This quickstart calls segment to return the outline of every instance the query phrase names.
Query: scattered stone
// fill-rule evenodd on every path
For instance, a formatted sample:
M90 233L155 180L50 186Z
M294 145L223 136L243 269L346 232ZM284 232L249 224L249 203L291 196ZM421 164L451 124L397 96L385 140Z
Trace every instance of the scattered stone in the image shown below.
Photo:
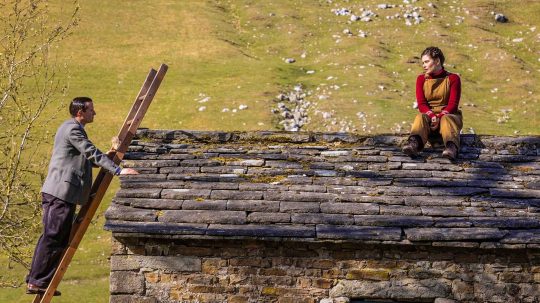
M411 11L406 11L403 15L404 20L405 18L405 23L407 26L411 26L414 24L419 24L424 20L423 18L418 11L421 8L416 7Z
M366 10L364 11L363 11L360 17L360 20L364 22L368 22L372 21L371 17L375 17L378 15L370 10Z
M308 111L313 104L305 99L308 94L304 92L301 84L294 87L293 91L286 93L282 93L277 96L275 101L278 102L277 108L272 109L272 113L277 114L280 120L279 124L287 131L299 131L305 124L309 122Z
M512 40L512 42L517 43L523 42L524 39L522 38L516 38Z
M376 6L380 9L386 9L395 7L395 5L387 4L379 4Z
M243 104L242 103L239 107L239 110L244 110L248 108L248 106Z
M206 110L206 106L202 106L198 108L198 111L201 112Z
M360 17L355 15L351 15L350 20L354 22L355 22L361 19Z
M210 97L206 97L198 101L199 103L203 103L207 102L212 98Z
M297 61L293 58L287 58L286 57L285 62L289 64L296 62Z
M222 111L223 113L228 112L231 110L228 108L223 108Z
M345 8L342 8L338 9L333 9L331 10L335 15L342 16L350 15L351 13L351 11L349 9Z
M358 36L362 38L366 38L367 37L367 33L362 30L359 30L359 32Z
M513 109L501 109L501 112L502 116L497 119L497 123L501 124L503 123L507 123L510 119L510 115L509 115L512 110Z
M506 23L508 22L508 18L504 15L500 13L496 13L498 14L495 14L495 20L498 22L502 23Z
M313 70L310 70L306 71L306 74L313 74L316 72Z
M351 36L353 35L351 31L348 29L344 29L343 31L343 35L344 34Z

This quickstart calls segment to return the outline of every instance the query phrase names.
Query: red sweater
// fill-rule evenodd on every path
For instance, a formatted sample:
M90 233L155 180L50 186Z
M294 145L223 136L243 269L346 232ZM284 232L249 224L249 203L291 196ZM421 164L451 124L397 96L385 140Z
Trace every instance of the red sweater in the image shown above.
M438 116L441 116L447 113L453 114L457 111L460 99L461 91L461 84L459 76L455 74L448 72L443 69L438 72L433 74L429 74L427 77L432 78L440 78L449 77L450 85L450 94L448 104ZM432 117L436 116L431 110L424 94L423 88L426 77L426 75L421 73L417 78L416 85L416 97L419 111L422 113L425 113Z

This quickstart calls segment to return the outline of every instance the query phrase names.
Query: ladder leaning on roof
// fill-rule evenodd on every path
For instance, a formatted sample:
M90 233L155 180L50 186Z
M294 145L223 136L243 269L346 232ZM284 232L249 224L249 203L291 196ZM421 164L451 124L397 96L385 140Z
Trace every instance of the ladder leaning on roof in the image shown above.
M73 225L68 246L63 253L61 260L51 281L45 293L36 295L32 303L46 303L50 302L74 255L107 189L111 182L113 176L102 167L92 186L89 202L82 207L78 213ZM111 151L108 156L117 164L122 160L136 132L163 79L168 68L166 64L162 64L157 72L153 69L151 69L131 109L122 126L118 135L119 145L116 149Z

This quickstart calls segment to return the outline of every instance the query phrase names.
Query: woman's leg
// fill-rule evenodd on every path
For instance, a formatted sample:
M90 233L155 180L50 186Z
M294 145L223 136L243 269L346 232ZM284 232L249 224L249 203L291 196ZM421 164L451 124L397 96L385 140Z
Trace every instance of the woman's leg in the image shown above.
M440 126L440 132L442 136L444 142L445 148L449 142L454 143L459 150L460 143L460 134L463 124L462 120L462 116L457 114L448 114L441 117Z

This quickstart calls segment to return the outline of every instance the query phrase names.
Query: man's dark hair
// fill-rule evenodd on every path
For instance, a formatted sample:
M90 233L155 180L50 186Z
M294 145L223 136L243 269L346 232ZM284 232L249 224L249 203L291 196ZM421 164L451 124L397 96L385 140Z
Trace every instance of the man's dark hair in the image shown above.
M442 50L437 47L434 47L432 46L427 48L423 51L421 56L428 55L432 58L435 59L439 59L442 67L444 64L445 58L443 53Z
M71 102L69 107L69 111L72 117L76 117L78 111L81 110L85 112L87 108L87 102L92 102L92 99L88 97L75 97Z

